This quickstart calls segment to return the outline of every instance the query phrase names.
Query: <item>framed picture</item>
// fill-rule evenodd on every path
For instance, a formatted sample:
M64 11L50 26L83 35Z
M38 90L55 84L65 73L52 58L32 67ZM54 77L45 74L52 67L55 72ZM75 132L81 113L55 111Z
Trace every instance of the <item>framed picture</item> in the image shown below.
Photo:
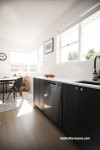
M44 44L45 50L45 54L48 53L52 52L54 49L54 38L51 39L44 43L46 44Z

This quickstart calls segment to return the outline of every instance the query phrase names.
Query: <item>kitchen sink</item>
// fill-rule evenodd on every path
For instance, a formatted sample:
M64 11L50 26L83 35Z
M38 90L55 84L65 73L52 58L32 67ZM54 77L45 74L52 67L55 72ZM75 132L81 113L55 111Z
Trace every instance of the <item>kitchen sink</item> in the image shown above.
M100 82L97 81L97 82L92 81L94 82L90 81L77 81L77 83L89 84L94 85L100 85Z

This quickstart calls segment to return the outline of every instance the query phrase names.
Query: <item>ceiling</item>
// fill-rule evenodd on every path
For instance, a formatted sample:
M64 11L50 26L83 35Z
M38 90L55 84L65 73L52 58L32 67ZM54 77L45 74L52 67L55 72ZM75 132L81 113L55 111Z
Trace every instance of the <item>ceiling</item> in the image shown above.
M0 38L2 38L25 46L29 46L32 42L36 38L44 31L48 28L50 24L51 24L69 8L76 0L7 0L3 1L4 0L0 1Z

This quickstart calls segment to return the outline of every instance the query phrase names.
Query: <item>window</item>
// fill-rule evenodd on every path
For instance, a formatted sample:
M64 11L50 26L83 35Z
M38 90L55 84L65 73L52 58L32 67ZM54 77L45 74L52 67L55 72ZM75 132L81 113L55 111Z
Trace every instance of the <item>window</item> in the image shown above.
M42 72L43 70L43 45L40 46L36 49L31 52L30 51L29 58L29 66L30 70L29 68L30 72Z
M64 62L72 60L77 60L78 58L78 25L77 25L72 28L61 34L61 62Z
M39 60L39 72L42 72L43 70L43 45L39 47L39 57L38 62Z
M26 53L12 52L10 52L10 57L11 71L16 73L17 72L27 72L28 70L28 54Z
M38 49L36 49L34 50L31 52L30 51L29 58L29 64L30 70L29 68L30 72L37 72L38 68Z
M29 72L43 72L43 45L40 46L32 51L33 52L27 53L11 52L10 53L10 57L11 71L15 73L20 72L20 73Z
M82 21L78 24L72 27L66 31L58 35L57 40L58 40L60 44L57 43L58 46L59 44L59 62L65 62L79 60L93 60L96 55L100 54L100 43L99 39L100 33L100 10L89 17Z
M95 56L99 54L100 54L100 11L98 12L86 19L82 22L83 30L83 51L84 49L83 54L83 60L89 60L94 59Z

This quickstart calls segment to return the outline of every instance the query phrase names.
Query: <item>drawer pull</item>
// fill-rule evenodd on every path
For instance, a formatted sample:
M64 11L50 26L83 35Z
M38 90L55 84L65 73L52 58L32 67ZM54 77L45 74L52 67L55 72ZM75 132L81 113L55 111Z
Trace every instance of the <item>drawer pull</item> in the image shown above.
M83 91L83 88L80 88L80 91Z
M75 87L75 90L78 90L78 87Z

